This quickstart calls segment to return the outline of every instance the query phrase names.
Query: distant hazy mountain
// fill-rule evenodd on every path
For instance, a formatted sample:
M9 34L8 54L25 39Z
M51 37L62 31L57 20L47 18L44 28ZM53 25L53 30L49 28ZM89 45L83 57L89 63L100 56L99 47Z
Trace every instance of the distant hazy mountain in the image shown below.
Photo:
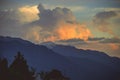
M77 59L76 61L75 62L79 63L80 60L78 60L79 59L84 59L93 61L101 63L105 65L107 65L115 68L120 70L120 66L119 62L120 64L120 59L116 57L111 57L106 54L107 53L92 50L88 50L78 49L72 46L64 45L56 44L52 42L43 42L45 43L40 44L45 46L50 49L51 49L55 52L60 54L61 55L65 56L69 58L72 58L72 61L73 59L74 61L73 57L74 58ZM116 66L112 66L117 62L119 63L115 65L118 65ZM119 68L116 68L117 67Z
M8 59L9 63L10 63L13 61L14 57L19 50L23 54L29 65L35 68L36 68L37 72L42 71L40 70L45 70L58 69L62 71L65 75L71 78L71 80L118 80L115 78L119 78L120 74L120 60L119 58L111 57L102 52L88 50L76 49L75 47L69 46L58 45L50 42L48 43L44 43L41 45L37 45L32 43L28 41L17 38L5 37L0 37L0 56L5 57ZM45 47L46 46L48 47Z

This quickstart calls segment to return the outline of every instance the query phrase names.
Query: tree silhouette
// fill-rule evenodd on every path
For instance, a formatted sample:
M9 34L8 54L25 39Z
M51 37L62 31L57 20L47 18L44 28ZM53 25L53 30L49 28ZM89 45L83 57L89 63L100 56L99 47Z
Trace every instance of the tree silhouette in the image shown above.
M0 57L0 80L35 80L35 69L33 68L32 67L30 71L29 68L27 64L27 61L24 59L23 54L22 56L20 52L18 52L17 55L16 55L14 60L10 66L9 68L8 66L8 62L6 58L1 59ZM42 80L71 80L67 77L66 77L63 75L62 74L59 70L53 69L55 70L49 71L51 72L47 72L41 71L43 72L39 73Z
M0 57L0 80L8 80L9 76L8 63L7 59L6 58L2 59Z
M43 70L40 74L40 77L44 80L71 80L67 77L63 76L61 72L59 70L53 69L52 71L48 72L43 72Z
M11 64L9 69L11 74L11 80L35 80L34 73L35 72L30 71L26 61L23 56L23 54L22 56L20 52L18 52L18 53L15 57L15 59L12 64Z

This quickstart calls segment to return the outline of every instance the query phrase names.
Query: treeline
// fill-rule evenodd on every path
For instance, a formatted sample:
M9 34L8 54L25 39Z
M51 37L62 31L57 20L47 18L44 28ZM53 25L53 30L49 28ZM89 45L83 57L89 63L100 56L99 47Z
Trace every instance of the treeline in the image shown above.
M43 71L39 73L36 73L34 69L33 68L31 69L30 70L26 60L25 59L23 55L19 52L18 51L17 55L16 55L14 60L10 66L8 66L8 62L6 58L0 58L0 80L36 80L36 75L40 75L40 79L45 80L70 80L69 78L64 76L60 71L55 69L50 71L51 72L45 72Z

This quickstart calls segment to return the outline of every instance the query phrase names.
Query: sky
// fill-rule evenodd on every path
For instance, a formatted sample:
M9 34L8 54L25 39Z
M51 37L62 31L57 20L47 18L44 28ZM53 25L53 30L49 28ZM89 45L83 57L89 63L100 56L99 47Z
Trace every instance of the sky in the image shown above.
M120 0L19 0L1 0L0 3L0 35L3 36L8 36L20 38L27 40L28 40L34 43L39 44L43 42L51 41L58 44L71 45L77 47L77 48L88 49L96 50L104 52L111 56L115 56L120 57L120 25Z

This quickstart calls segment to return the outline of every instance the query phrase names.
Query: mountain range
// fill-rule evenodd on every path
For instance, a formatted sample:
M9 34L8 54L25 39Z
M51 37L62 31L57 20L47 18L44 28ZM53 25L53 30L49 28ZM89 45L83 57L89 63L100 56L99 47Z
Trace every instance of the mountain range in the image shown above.
M52 42L46 42L39 44L35 44L29 41L18 38L6 37L0 36L0 57L4 57L8 59L10 65L18 51L20 51L27 61L28 65L36 69L37 72L44 71L48 71L52 69L58 69L62 71L66 76L70 77L71 80L120 80L120 59L116 57L112 57L103 52L91 50L88 50L78 49L75 47L67 45L56 44Z

